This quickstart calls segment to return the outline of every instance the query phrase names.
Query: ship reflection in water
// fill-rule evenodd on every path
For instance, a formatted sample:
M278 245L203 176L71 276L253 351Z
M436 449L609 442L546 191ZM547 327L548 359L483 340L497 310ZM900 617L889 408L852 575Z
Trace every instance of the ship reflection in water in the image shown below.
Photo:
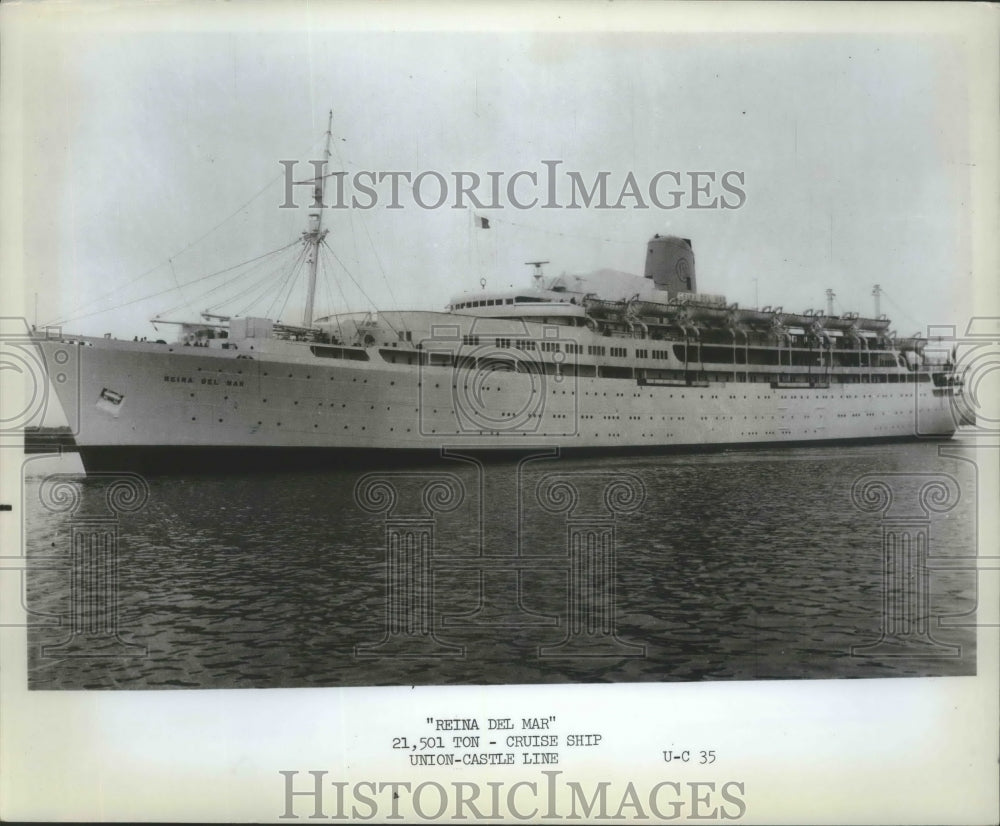
M848 447L741 451L637 458L549 459L480 465L469 454L430 469L149 477L138 499L126 488L111 492L116 478L73 473L77 457L34 457L25 466L29 686L34 689L128 689L793 679L975 674L976 570L957 559L975 555L976 479L969 464L939 455L934 442ZM930 565L919 565L921 544L929 535ZM933 564L937 556L954 558L949 566Z

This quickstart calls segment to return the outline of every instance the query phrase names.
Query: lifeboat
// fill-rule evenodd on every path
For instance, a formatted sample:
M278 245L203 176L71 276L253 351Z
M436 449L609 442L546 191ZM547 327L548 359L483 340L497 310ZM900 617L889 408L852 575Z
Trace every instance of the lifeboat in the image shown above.
M858 320L857 314L853 313L847 313L842 316L831 316L822 318L822 328L829 330L834 330L847 331L855 328Z
M613 319L621 317L626 311L627 302L623 301L613 301L587 296L583 298L583 304L585 309L588 314L595 318L604 319Z
M762 325L763 324L771 324L776 315L775 311L768 309L764 310L750 309L739 309L735 311L735 319L738 323Z
M788 326L800 327L807 329L813 325L818 320L825 320L824 316L809 311L799 314L795 313L782 313L782 323Z
M884 316L878 319L864 318L860 318L856 319L856 324L859 329L872 331L882 333L884 333L890 328L891 321Z
M634 299L628 303L628 310L630 314L636 317L675 317L683 310L679 304L672 304L638 299Z
M691 317L694 321L726 322L730 317L732 312L726 307L690 303L685 305Z

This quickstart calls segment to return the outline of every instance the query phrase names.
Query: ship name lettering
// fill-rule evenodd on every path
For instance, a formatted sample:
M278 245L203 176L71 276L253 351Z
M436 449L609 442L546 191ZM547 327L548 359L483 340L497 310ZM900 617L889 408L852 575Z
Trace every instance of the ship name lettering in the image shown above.
M193 379L190 377L178 376L164 375L164 381L168 382L181 383L193 383Z
M435 719L435 730L480 730L476 720L471 718L453 718L451 719Z
M552 722L556 719L553 715L549 717L533 718L522 718L522 729L532 730L543 729L547 730Z

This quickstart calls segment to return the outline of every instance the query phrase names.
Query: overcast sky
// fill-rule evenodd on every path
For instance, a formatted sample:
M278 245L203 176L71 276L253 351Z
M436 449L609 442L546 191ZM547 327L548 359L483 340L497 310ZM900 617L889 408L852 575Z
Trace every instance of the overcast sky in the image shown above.
M528 282L530 260L548 259L547 274L609 268L641 274L645 240L655 232L671 232L693 239L700 288L746 305L771 304L794 310L823 307L826 287L837 292L836 310L872 314L872 284L885 288L883 307L901 334L967 318L970 273L968 68L957 42L945 35L615 33L398 33L299 31L102 31L92 24L85 30L51 27L23 53L25 129L31 132L24 165L25 272L39 294L39 321L78 316L66 328L96 334L153 335L145 319L179 305L171 317L189 316L265 277L268 270L256 269L244 284L201 296L222 279L165 293L174 286L289 243L306 225L308 193L296 193L302 209L278 209L284 199L281 160L319 158L328 109L334 109L335 161L344 171L489 172L545 171L542 161L556 160L588 181L607 170L612 202L631 171L642 188L660 171L742 173L745 202L737 209L690 209L690 193L677 209L595 209L486 209L492 229L474 230L470 210L419 208L404 184L400 210L387 210L388 185L377 187L380 201L374 210L330 211L325 217L332 249L379 308L439 308L460 291ZM349 276L337 271L337 284L319 289L318 312L366 305ZM284 321L296 322L301 311L301 292L289 298ZM106 313L87 315L155 292L160 295ZM708 198L727 194L715 184ZM202 238L249 201L249 206Z

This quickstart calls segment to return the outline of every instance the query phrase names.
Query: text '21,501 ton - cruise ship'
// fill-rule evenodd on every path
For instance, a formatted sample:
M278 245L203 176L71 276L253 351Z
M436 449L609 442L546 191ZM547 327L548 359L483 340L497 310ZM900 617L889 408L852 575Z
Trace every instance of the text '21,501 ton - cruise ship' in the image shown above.
M924 355L924 338L896 339L887 318L817 312L791 313L779 308L747 309L697 289L693 246L688 239L656 235L645 246L644 278L600 271L585 277L545 276L538 265L530 287L457 296L443 311L348 312L313 318L317 263L325 241L321 210L313 213L301 240L303 270L309 277L303 322L293 326L262 317L205 315L201 321L181 324L174 343L78 336L51 329L35 332L53 385L67 416L86 469L157 468L336 462L348 455L395 457L408 454L433 455L448 447L516 448L543 445L574 451L615 451L951 436L956 428L955 400L962 386L950 362L934 363ZM315 180L317 203L322 203L322 179Z

